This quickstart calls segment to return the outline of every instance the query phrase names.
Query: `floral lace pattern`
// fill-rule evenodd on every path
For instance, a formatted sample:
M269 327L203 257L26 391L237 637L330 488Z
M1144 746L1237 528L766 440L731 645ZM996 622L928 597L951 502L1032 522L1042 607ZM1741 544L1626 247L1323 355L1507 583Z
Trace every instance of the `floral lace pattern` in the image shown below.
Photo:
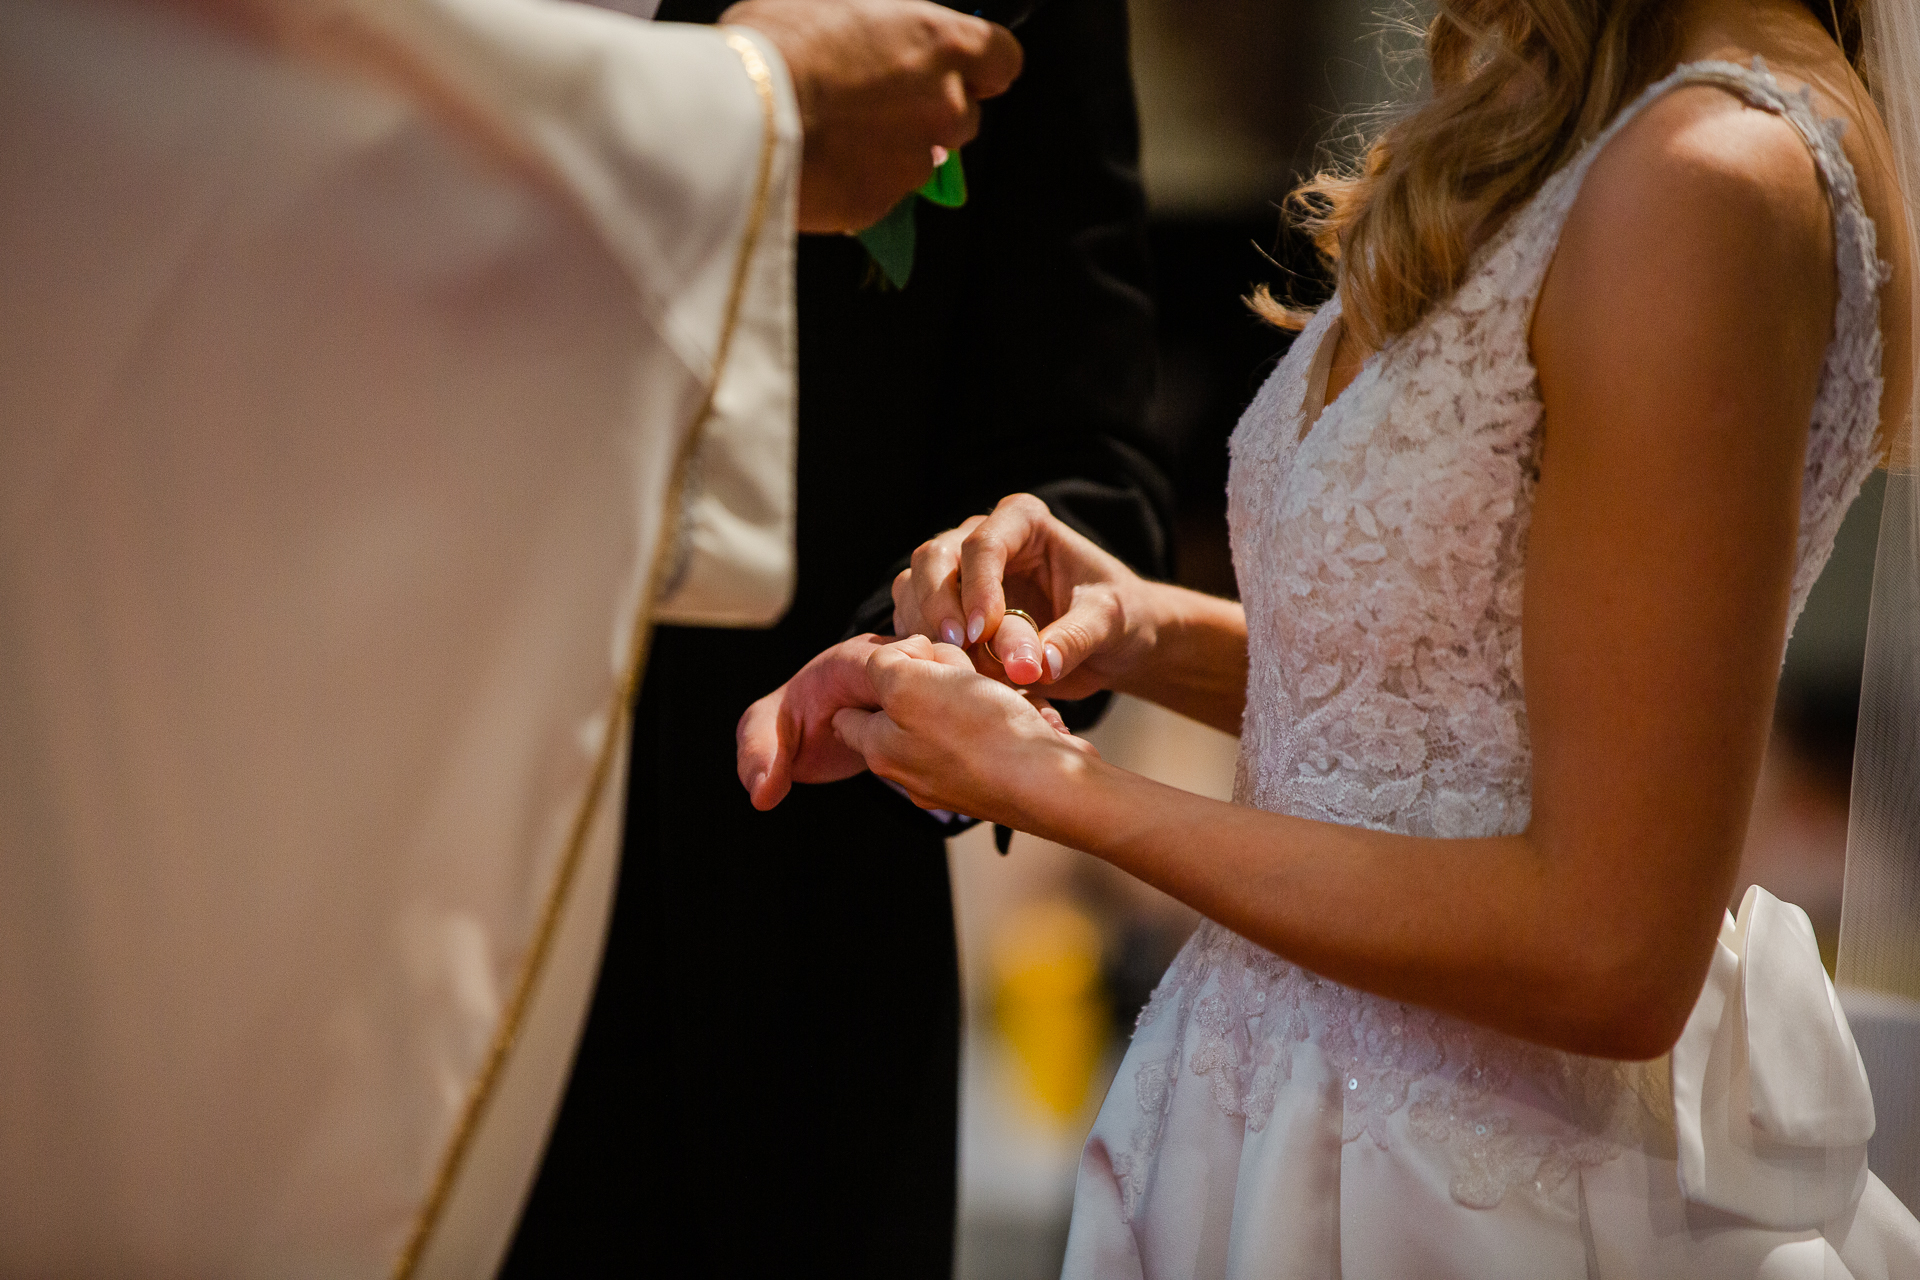
M1456 1154L1451 1194L1466 1207L1492 1208L1516 1185L1549 1196L1579 1167L1609 1159L1637 1136L1646 1118L1670 1115L1661 1073L1641 1064L1586 1058L1533 1046L1428 1010L1370 996L1317 977L1208 921L1190 940L1139 1017L1140 1030L1165 1017L1177 1021L1171 1053L1141 1065L1133 1079L1143 1118L1130 1151L1114 1153L1113 1164L1129 1217L1136 1209L1172 1105L1172 1087L1182 1070L1209 1080L1213 1103L1257 1133L1266 1127L1281 1087L1291 1079L1291 1046L1311 1039L1322 1052L1341 1093L1344 1143L1365 1137L1384 1149L1391 1143L1388 1120L1404 1108L1412 1135ZM1540 1102L1523 1126L1501 1102L1523 1086Z
M1653 86L1535 196L1483 250L1457 294L1386 345L1302 433L1308 370L1341 311L1337 295L1308 326L1246 412L1230 443L1229 522L1249 633L1250 675L1236 786L1238 802L1305 817L1429 837L1493 836L1524 831L1530 816L1531 753L1521 666L1521 608L1542 406L1528 341L1534 303L1584 176L1606 141L1647 103L1679 83L1717 83L1790 121L1807 141L1833 206L1839 298L1809 436L1791 616L1797 617L1848 506L1873 467L1881 385L1878 290L1888 275L1840 140L1842 122L1819 121L1806 94L1785 94L1761 66L1697 63ZM1181 1073L1208 1080L1217 1107L1259 1132L1290 1077L1293 1045L1313 1041L1342 1085L1344 1141L1392 1142L1388 1121L1404 1112L1406 1131L1452 1156L1454 1198L1471 1207L1493 1207L1515 1186L1548 1195L1579 1167L1612 1158L1631 1126L1670 1111L1661 1067L1579 1058L1327 982L1212 924L1202 925L1140 1015L1142 1030L1170 1017L1176 1033L1133 1074L1141 1115L1130 1150L1113 1154L1129 1218L1144 1195Z

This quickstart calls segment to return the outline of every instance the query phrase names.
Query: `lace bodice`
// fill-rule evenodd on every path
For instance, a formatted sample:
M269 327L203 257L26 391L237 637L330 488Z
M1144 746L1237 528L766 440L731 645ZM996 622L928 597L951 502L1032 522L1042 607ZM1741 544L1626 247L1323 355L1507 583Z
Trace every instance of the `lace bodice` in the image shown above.
M1684 67L1647 91L1517 213L1481 252L1460 290L1375 355L1302 436L1311 367L1341 307L1337 295L1308 326L1247 411L1233 436L1229 507L1234 558L1249 628L1250 676L1236 787L1238 802L1305 817L1422 836L1467 837L1520 833L1529 821L1531 759L1521 663L1521 613L1542 404L1528 343L1533 308L1565 220L1601 147L1649 101L1679 83L1717 83L1790 121L1807 140L1832 203L1839 301L1809 435L1792 602L1796 618L1847 508L1873 466L1881 384L1878 291L1886 276L1840 137L1843 123L1818 120L1807 96L1786 94L1763 69L1704 62ZM1384 1119L1404 1109L1412 1134L1453 1149L1456 1198L1469 1205L1496 1204L1514 1184L1548 1189L1574 1167L1607 1154L1622 1099L1648 1083L1645 1069L1563 1055L1323 981L1208 923L1185 948L1141 1018L1182 1020L1174 1055L1137 1076L1143 1120L1134 1150L1115 1163L1129 1200L1165 1119L1166 1083L1182 1069L1212 1077L1218 1105L1258 1129L1287 1070L1289 1041L1316 1040L1345 1090L1346 1137L1387 1141ZM1516 1125L1500 1099L1518 1087L1553 1100L1560 1126ZM1637 1091L1658 1110L1658 1088Z

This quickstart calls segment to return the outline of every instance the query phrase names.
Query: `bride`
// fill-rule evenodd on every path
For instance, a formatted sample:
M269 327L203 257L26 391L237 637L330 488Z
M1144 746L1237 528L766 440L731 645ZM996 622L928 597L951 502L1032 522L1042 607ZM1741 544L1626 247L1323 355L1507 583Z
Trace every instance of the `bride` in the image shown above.
M990 818L1100 856L1192 905L1208 918L1156 990L1086 1145L1065 1268L1070 1277L1920 1276L1920 1225L1864 1166L1874 1113L1858 1058L1802 913L1757 890L1726 916L1786 637L1861 482L1907 431L1914 390L1914 258L1894 147L1867 87L1920 107L1920 30L1905 0L1880 13L1823 0L1442 0L1428 36L1433 95L1378 138L1357 174L1309 183L1307 204L1339 290L1311 319L1259 304L1305 329L1233 433L1229 509L1242 605L1138 578L1025 496L925 544L896 585L898 643L865 636L828 651L742 718L739 769L755 804L868 767L922 804ZM1235 804L1205 800L1112 768L1064 730L1042 696L1075 697L1121 689L1241 736Z

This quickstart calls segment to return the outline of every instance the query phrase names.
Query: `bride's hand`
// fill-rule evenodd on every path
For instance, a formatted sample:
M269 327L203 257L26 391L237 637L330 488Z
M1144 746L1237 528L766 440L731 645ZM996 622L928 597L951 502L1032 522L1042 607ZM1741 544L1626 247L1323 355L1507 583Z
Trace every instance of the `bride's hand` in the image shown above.
M870 679L870 657L889 642L875 635L862 635L824 650L777 690L751 704L736 727L737 774L757 810L771 810L785 797L793 783L837 782L867 769L863 756L834 733L835 714L847 709L877 709L882 702ZM947 645L928 646L929 659L972 673L972 663L961 650ZM1056 711L1041 698L1024 699L1041 720L1061 735L1070 733Z
M921 807L945 809L1028 829L1058 763L1099 756L1091 744L1068 733L1051 706L979 674L961 650L914 636L870 650L865 660L868 682L880 710L847 707L832 716L833 728L846 749L857 752L877 775L899 785Z
M976 670L1019 686L1040 684L1055 698L1078 698L1112 686L1153 645L1152 627L1142 597L1145 584L1126 565L1053 516L1041 500L1027 493L1004 498L990 516L977 517L922 544L893 585L896 633L973 647ZM1005 610L1022 609L1041 623L1039 632Z

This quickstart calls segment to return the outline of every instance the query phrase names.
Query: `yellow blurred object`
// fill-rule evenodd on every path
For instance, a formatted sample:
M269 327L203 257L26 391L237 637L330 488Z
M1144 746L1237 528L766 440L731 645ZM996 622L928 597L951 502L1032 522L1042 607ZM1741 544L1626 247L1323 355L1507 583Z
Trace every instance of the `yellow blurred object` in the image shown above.
M1109 1018L1100 975L1101 936L1096 924L1073 903L1055 899L1032 902L1017 909L997 932L992 947L996 1018L1001 1032L1019 1064L1034 1101L1054 1120L1067 1123L1083 1111L1109 1037Z

